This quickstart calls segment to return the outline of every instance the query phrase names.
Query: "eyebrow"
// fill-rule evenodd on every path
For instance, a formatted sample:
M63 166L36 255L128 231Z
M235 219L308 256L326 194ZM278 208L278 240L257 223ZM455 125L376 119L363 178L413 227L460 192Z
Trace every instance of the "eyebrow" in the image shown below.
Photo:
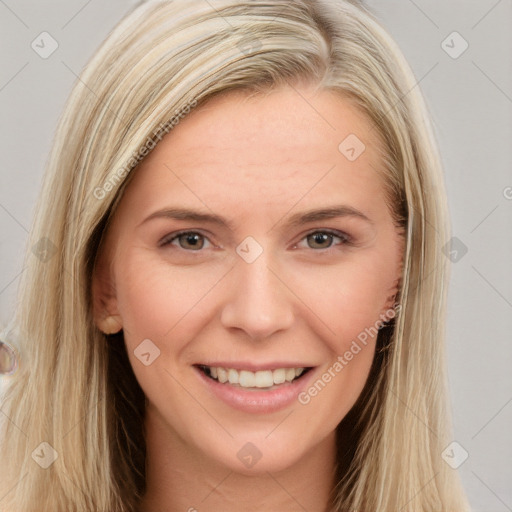
M348 205L338 205L319 209L314 209L303 212L296 213L283 223L292 228L306 224L330 219L347 217L360 219L373 225L373 221L362 212ZM218 215L211 213L206 213L186 208L166 208L155 212L142 221L139 226L153 219L160 218L166 218L178 220L202 222L219 225L234 231L234 223ZM280 219L271 229L276 225L284 221Z

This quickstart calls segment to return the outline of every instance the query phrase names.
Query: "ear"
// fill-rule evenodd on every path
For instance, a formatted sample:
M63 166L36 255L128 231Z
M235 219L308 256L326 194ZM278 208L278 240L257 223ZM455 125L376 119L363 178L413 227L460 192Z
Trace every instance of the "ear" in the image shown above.
M399 276L395 282L393 286L388 290L388 294L384 308L383 314L384 314L391 309L393 309L395 305L399 290L400 290L401 279Z
M404 252L405 244L402 239L399 245L398 250L399 251L396 266L394 270L394 277L395 279L392 286L388 289L387 294L386 300L383 308L382 315L387 315L390 311L395 309L396 301L400 291L402 283L402 278L404 263Z
M118 311L115 284L111 270L111 260L107 251L100 248L93 270L91 289L92 296L93 316L96 325L104 334L113 334L119 332L123 326L122 319Z

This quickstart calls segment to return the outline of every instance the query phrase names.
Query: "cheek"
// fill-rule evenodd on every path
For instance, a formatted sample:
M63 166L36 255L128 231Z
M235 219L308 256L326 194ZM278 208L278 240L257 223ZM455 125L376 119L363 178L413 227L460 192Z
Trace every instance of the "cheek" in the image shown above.
M305 307L301 312L308 325L312 326L329 352L328 360L322 367L317 378L298 398L299 403L303 406L316 418L330 418L317 426L327 432L338 424L354 405L365 386L374 357L377 337L382 323L383 306L396 279L392 271L384 268L375 261L361 260L360 262L344 266L325 267L315 275L304 276L303 281L296 283L301 286L299 293L305 298L308 289L307 302L311 307L309 311ZM314 287L309 286L311 282L315 283Z
M294 285L294 291L304 304L308 306L300 313L307 316L309 324L313 323L326 334L325 339L334 353L339 354L347 351L352 341L361 338L370 340L382 322L382 315L386 310L386 303L396 279L392 263L386 264L382 258L363 257L344 264L320 267L309 272L297 272Z
M313 417L321 419L326 424L319 427L329 431L335 428L357 401L366 383L373 360L374 352L374 343L363 344L357 341L344 352L338 355L322 368L317 377L305 390L298 395L298 403L305 407Z
M133 340L149 338L162 339L181 329L185 324L193 328L191 321L196 319L195 310L200 310L202 302L220 280L224 272L220 269L210 267L202 269L196 266L176 268L168 264L160 258L153 257L144 251L140 251L126 257L118 267L118 274L116 278L118 284L116 292L119 312L123 320L123 327L126 337Z

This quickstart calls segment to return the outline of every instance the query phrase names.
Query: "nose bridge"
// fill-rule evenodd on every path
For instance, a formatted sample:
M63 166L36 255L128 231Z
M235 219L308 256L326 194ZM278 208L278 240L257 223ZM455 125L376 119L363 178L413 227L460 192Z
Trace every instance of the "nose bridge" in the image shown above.
M269 337L275 332L289 328L293 321L293 306L290 295L281 281L276 275L277 264L269 251L263 251L255 260L249 263L241 257L236 263L230 286L229 297L224 306L222 313L222 322L226 328L237 328L246 332L252 339Z

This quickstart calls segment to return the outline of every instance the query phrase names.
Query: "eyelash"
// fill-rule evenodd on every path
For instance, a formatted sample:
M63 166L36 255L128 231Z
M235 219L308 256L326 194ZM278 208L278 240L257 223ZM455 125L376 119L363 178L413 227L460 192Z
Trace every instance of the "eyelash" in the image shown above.
M328 229L318 229L309 232L304 235L298 243L293 246L294 250L298 245L298 244L312 235L320 233L332 236L332 237L340 239L340 243L336 245L332 245L326 248L315 249L313 248L308 248L318 252L330 252L335 249L336 246L343 245L353 245L352 238L347 234L340 231ZM182 235L198 235L209 241L207 236L204 235L198 231L185 230L183 231L168 235L162 239L162 240L159 244L160 247L165 247L170 245ZM178 248L186 252L197 253L202 252L202 249L196 250L190 250L179 247Z

